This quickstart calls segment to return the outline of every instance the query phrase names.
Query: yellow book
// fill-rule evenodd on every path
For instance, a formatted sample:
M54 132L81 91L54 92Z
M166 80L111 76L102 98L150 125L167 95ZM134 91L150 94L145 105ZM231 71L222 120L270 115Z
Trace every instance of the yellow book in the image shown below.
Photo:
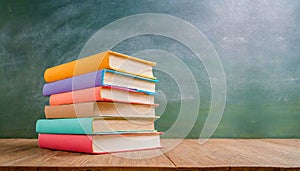
M76 60L63 64L46 69L44 74L44 78L46 82L52 82L88 73L103 69L109 69L127 73L144 77L152 79L155 79L152 68L157 64L150 61L144 60L126 55L119 53L111 51L107 51Z

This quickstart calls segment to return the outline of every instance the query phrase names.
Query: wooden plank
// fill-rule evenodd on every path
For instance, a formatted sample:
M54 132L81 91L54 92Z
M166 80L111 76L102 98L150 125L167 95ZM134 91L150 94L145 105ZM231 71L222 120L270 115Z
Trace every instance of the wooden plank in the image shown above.
M166 154L178 168L194 168L198 167L202 168L217 167L228 167L232 170L234 168L239 168L243 169L256 168L300 168L300 150L299 145L300 141L297 139L281 139L271 140L249 139L211 139L204 144L200 145L198 140L185 140L175 148L168 152ZM163 140L163 145L167 146L174 140Z
M44 149L38 148L37 140L29 140L7 139L2 139L0 142L0 166L29 167L39 167L43 168L50 167L65 167L63 168L84 167L90 168L99 167L118 167L126 169L128 167L138 167L142 168L145 167L159 168L166 169L175 167L171 161L165 156L164 156L160 150L150 150L134 152L122 153L99 155L95 155L76 153L67 152ZM153 158L144 159L145 157L145 156L157 156Z
M146 170L157 171L171 171L177 169L175 168L162 168L144 167L83 167L41 167L20 167L17 166L13 167L0 167L0 170L3 171L44 171L49 171L47 170L56 171L108 171L142 171Z
M95 155L57 151L38 148L37 140L33 139L0 139L0 170L46 170L50 167L55 170L110 170L165 170L180 169L197 170L201 169L216 170L271 170L275 168L280 169L300 169L300 140L296 139L210 139L207 143L200 145L198 140L184 140L172 149L168 151L177 140L167 139L163 139L162 144L167 147L163 150L151 150L134 152L110 154L106 155ZM150 158L145 159L145 155ZM163 155L162 151L167 153Z
M261 141L268 142L275 144L294 147L300 148L300 139L291 139L293 140L289 139L261 139Z

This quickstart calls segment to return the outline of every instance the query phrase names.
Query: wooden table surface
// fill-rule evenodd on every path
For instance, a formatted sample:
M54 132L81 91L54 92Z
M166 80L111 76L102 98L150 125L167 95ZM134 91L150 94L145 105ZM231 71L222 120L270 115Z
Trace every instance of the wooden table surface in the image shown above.
M199 170L203 169L216 170L259 170L266 169L271 170L276 169L287 169L296 170L300 169L300 139L211 139L203 144L199 144L199 140L194 140L188 139L184 140L174 148L170 148L180 140L168 139L163 139L162 144L166 147L163 149L122 153L99 155L95 155L67 152L44 149L39 148L36 139L0 139L0 170L45 170L51 168L57 170L144 170L148 169L155 170ZM156 156L154 157L145 159L146 156Z

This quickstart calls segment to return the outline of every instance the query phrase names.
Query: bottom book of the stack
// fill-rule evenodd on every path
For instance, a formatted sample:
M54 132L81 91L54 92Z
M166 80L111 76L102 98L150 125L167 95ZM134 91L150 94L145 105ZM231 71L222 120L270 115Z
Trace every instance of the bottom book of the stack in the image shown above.
M69 151L87 153L97 154L101 154L117 152L121 152L150 149L161 148L160 139L160 132L137 132L135 133L125 133L111 134L89 135L62 134L39 134L38 141L40 147L49 149Z

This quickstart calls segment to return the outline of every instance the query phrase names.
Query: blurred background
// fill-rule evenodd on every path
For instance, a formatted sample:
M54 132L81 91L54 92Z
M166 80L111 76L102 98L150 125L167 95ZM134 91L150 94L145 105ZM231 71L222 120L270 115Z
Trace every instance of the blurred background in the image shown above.
M48 104L48 97L42 97L43 73L46 68L77 59L82 48L92 35L104 26L118 19L131 15L143 13L158 13L167 14L181 18L191 23L204 33L218 53L225 72L227 84L227 100L222 120L212 137L241 138L300 138L300 9L300 1L294 0L231 0L227 1L217 0L167 0L163 1L145 0L118 0L88 1L64 0L60 1L28 0L0 0L0 88L1 92L0 101L0 137L36 138L35 123L37 119L44 118L43 107ZM112 50L130 55L149 49L160 49L171 53L175 55L186 64L196 79L201 99L198 116L193 128L188 135L180 135L180 130L191 124L182 120L177 126L178 134L167 134L162 138L198 138L209 111L211 99L211 89L209 79L204 66L201 62L189 48L179 42L167 37L148 34L134 37L125 40L116 45ZM160 81L157 86L158 91L163 92L168 104L157 109L161 112L161 118L156 121L156 129L165 132L173 125L177 118L182 100L186 103L193 99L182 99L176 81L171 77L156 69L155 74ZM178 27L180 31L185 32L185 28ZM157 104L162 99L157 98Z

